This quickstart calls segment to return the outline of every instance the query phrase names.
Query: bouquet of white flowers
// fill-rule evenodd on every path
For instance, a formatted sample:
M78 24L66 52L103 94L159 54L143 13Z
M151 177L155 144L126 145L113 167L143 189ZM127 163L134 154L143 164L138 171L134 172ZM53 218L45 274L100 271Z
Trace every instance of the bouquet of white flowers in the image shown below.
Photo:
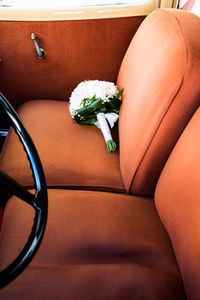
M81 124L88 125L95 125L100 128L103 134L109 152L112 152L116 150L116 145L112 138L108 124L109 124L111 128L115 125L114 124L118 119L119 110L121 103L121 96L124 90L118 91L116 86L111 82L102 81L94 80L88 80L80 83L75 89L72 93L69 104L69 110L72 117L75 121Z

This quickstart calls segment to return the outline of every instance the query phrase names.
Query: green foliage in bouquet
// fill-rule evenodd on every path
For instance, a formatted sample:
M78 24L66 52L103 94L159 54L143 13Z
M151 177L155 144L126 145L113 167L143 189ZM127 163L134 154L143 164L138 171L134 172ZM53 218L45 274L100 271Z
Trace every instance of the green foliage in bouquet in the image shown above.
M121 96L124 90L125 89L121 89L115 96L111 97L108 101L104 101L100 98L96 98L95 94L91 99L89 98L84 98L80 104L84 107L77 110L76 109L76 113L74 116L74 120L79 123L81 124L88 125L94 125L97 121L97 114L102 113L106 114L109 113L114 113L119 114L119 111L121 103ZM108 151L112 148L112 145L110 145ZM108 144L107 147L108 149Z
M124 90L118 91L117 87L111 82L95 80L87 80L78 84L78 85L74 90L71 95L69 103L69 110L71 115L74 120L80 124L87 125L94 125L98 127L101 131L105 140L108 152L112 152L116 150L116 145L111 135L110 128L113 128L114 124L118 119L119 115L119 111L121 103L121 96Z

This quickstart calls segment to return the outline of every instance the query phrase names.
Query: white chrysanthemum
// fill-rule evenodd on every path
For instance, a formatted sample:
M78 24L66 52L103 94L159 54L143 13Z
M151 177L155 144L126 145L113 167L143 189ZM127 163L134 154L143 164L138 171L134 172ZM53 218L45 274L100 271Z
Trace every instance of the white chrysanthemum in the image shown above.
M116 86L112 82L93 80L89 80L87 81L81 82L75 89L72 93L71 98L70 96L69 108L70 114L74 117L78 109L83 108L83 104L80 104L83 100L87 98L92 99L95 94L97 98L101 98L103 102L109 102L109 98L113 97L113 96L117 95L118 91Z

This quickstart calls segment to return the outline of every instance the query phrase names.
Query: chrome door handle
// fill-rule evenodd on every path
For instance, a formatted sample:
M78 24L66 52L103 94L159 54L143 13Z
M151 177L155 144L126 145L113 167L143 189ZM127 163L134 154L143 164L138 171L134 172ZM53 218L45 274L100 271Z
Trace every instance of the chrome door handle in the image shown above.
M36 35L33 33L31 33L31 38L33 41L36 49L36 53L38 58L44 58L46 54L47 53L43 50L45 49L40 48L36 39Z

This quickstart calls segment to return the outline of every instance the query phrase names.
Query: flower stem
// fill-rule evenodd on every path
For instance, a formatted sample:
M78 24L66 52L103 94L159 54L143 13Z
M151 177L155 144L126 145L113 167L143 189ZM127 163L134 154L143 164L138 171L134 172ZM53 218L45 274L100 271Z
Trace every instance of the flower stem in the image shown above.
M110 141L106 142L108 152L112 152L116 150L117 147L116 146L115 142L112 140L108 140Z
M108 152L112 152L116 150L116 145L112 138L109 126L108 125L106 118L104 113L98 113L97 115L97 119L101 130L105 140L107 147Z

